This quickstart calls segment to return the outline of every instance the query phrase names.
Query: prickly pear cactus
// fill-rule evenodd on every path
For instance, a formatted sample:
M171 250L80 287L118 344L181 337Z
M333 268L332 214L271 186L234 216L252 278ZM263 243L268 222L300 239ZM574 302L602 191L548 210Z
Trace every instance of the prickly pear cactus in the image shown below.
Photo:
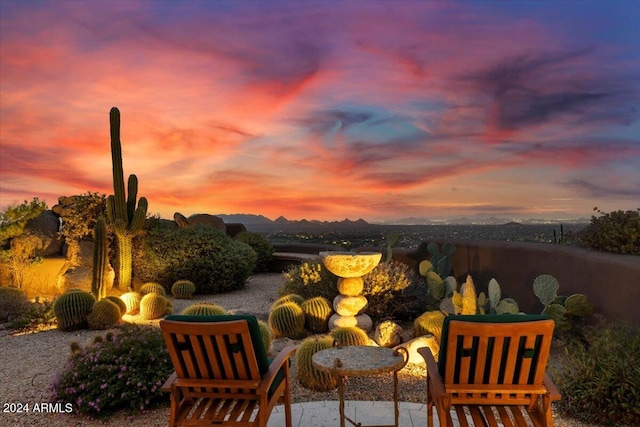
M305 324L305 315L301 307L294 302L285 302L278 305L269 313L268 323L273 333L274 338L278 338L287 337L293 339L298 339L304 336L306 332L304 328Z
M316 333L322 333L328 331L328 322L333 310L330 302L325 298L320 296L306 300L300 305L305 315L307 329L311 332Z
M519 307L516 301L510 298L505 298L500 301L495 308L495 314L519 314Z
M445 284L445 297L449 297L453 295L458 289L458 285L456 280L455 277L451 276L447 276L444 280Z
M296 353L297 371L297 378L301 385L306 388L318 391L325 391L330 390L336 387L337 383L336 379L329 374L319 370L312 365L312 355L322 350L328 349L333 347L333 338L329 336L313 336L305 339L299 346Z
M330 336L337 342L339 346L359 346L368 345L369 341L369 337L365 331L355 326L350 327L337 327L331 331Z
M486 314L487 311L489 311L489 301L486 296L484 292L481 292L478 296L477 300L477 304L478 310L480 314Z
M441 338L442 330L445 315L441 311L438 310L434 311L428 311L419 316L414 322L414 336L417 337L432 334L439 342Z
M491 310L495 311L497 306L500 301L501 297L501 289L499 284L495 278L492 278L488 285L488 297Z
M559 288L559 284L557 280L552 275L544 274L537 277L534 281L533 286L534 294L539 298L543 305L547 306L553 303L557 297L557 292Z
M566 312L566 308L564 306L557 304L553 303L546 306L542 313L543 315L547 315L555 321L555 326L554 331L565 332L569 331L571 328L571 324L565 316Z
M593 307L588 301L586 295L582 294L573 294L567 298L564 305L566 309L566 315L569 315L579 317L586 317L592 315L594 311Z

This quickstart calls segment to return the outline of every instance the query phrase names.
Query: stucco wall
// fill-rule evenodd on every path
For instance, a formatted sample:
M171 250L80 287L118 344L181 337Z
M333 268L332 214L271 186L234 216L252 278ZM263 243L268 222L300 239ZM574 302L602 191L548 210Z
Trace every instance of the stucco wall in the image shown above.
M622 318L640 327L640 256L614 254L561 245L492 241L451 241L457 246L453 259L453 272L459 283L464 281L467 274L471 274L479 291L485 291L490 278L495 278L500 283L504 296L512 297L519 303L521 310L530 313L540 312L543 307L534 294L532 288L533 281L539 274L552 274L560 283L559 295L569 295L575 293L585 293L597 311L609 319Z

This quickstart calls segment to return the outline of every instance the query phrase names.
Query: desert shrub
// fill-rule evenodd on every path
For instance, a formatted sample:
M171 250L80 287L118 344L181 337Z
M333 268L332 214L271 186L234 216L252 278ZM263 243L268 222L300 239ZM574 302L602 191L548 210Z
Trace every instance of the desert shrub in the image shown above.
M293 294L297 294L301 296L305 299L321 296L331 301L338 295L337 284L338 278L326 268L319 259L318 261L310 261L289 267L289 269L283 273L284 279L284 285L278 290L279 295Z
M565 415L588 423L616 425L640 425L640 330L618 322L605 327L595 328L581 340L573 341L567 346L558 366L552 370L554 381L562 395L562 399L557 404L558 410Z
M608 213L603 212L595 208L601 216L598 217L592 216L590 224L585 228L577 233L577 240L580 246L598 250L626 254L640 255L640 208L634 211L630 210L626 211L619 210Z
M263 272L268 271L274 248L262 234L250 232L240 232L235 238L235 239L248 245L256 252L257 256L256 264L253 272Z
M20 314L26 310L29 304L29 301L24 291L11 287L0 287L0 322L11 321L17 318Z
M56 319L52 309L53 303L52 301L37 301L33 302L29 302L25 309L12 318L9 325L11 329L22 331L33 331L43 327L45 328L53 325L56 323Z
M82 348L72 343L72 353L63 371L53 380L52 387L52 402L73 403L74 412L100 417L105 417L119 410L142 411L168 401L166 395L161 392L161 386L171 373L173 369L161 332L157 327L126 324L111 333L97 337L93 343Z
M366 312L373 320L384 320L392 318L410 318L423 311L423 307L418 303L415 297L406 291L418 278L409 266L403 263L395 261L391 261L387 263L381 263L373 270L363 277L364 283L363 295L367 298L368 302Z
M194 226L183 228L160 228L148 231L144 240L144 244L135 251L133 262L134 274L139 280L157 282L169 289L174 282L181 279L193 282L196 286L196 294L208 294L233 290L242 288L253 271L256 259L256 252L245 244L230 238L215 228Z
M106 216L106 195L102 194L88 192L84 194L71 196L74 202L62 211L61 218L63 222L60 233L68 242L74 242L91 235L94 227L99 216Z

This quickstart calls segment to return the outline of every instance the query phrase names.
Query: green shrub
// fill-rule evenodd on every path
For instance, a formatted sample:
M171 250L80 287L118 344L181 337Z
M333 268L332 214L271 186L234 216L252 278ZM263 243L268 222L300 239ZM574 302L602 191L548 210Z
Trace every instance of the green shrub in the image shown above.
M263 272L268 271L274 249L273 247L263 235L259 233L249 232L241 232L235 236L235 239L248 245L256 252L257 256L254 272Z
M253 271L257 255L248 245L230 238L218 230L211 227L194 226L183 228L160 228L147 232L143 244L134 253L134 274L139 280L157 282L168 288L177 280L189 280L196 285L196 294L208 294L229 291L243 288L247 279Z
M24 291L17 288L9 287L0 287L0 322L10 321L14 319L27 309L29 301Z
M41 301L30 302L25 309L12 318L9 325L11 329L23 331L32 331L37 330L43 327L46 328L56 324L56 319L52 309L53 301Z
M424 309L413 295L405 292L418 279L415 273L406 264L394 261L387 263L381 263L372 271L363 277L364 283L363 295L367 298L368 302L366 312L373 320L384 320L392 318L411 318Z
M558 410L565 415L591 424L628 425L640 425L640 330L618 322L608 326L593 330L585 336L584 341L572 341L565 349L565 354L556 368L551 370L554 381L562 395L562 399L557 404Z
M73 403L74 412L96 416L106 417L116 411L124 409L140 411L168 402L167 397L161 390L161 386L172 372L173 368L160 331L157 327L125 324L114 333L107 333L103 338L98 336L94 343L81 349L72 344L73 351L64 369L52 383L52 402Z
M598 250L626 254L640 255L640 208L634 211L631 210L625 211L620 210L609 213L605 213L595 208L601 216L599 217L592 216L590 224L584 229L578 232L576 237L580 246Z
M331 301L338 295L337 285L338 279L333 273L329 272L320 260L314 261L304 262L298 265L291 266L288 270L283 273L284 279L284 285L278 290L279 295L284 295L292 293L300 295L305 299L321 296Z
M25 200L22 204L13 206L8 206L5 211L0 213L0 247L4 246L9 239L23 234L25 226L29 220L38 217L41 213L47 209L46 203L41 201L35 196L31 202Z

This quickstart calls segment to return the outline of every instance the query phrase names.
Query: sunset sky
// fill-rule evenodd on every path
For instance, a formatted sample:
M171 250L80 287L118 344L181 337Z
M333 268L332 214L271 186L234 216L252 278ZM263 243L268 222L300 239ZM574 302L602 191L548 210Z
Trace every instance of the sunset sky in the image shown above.
M271 218L339 220L364 218L373 221L407 217L438 218L481 215L514 218L589 218L595 205L605 211L640 208L640 1L184 1L0 1L0 208L37 197L53 206L60 197L89 192L113 193L109 136L109 109L115 105L121 110L124 173L139 176L139 194L149 200L149 213L172 219L174 213L261 214Z

